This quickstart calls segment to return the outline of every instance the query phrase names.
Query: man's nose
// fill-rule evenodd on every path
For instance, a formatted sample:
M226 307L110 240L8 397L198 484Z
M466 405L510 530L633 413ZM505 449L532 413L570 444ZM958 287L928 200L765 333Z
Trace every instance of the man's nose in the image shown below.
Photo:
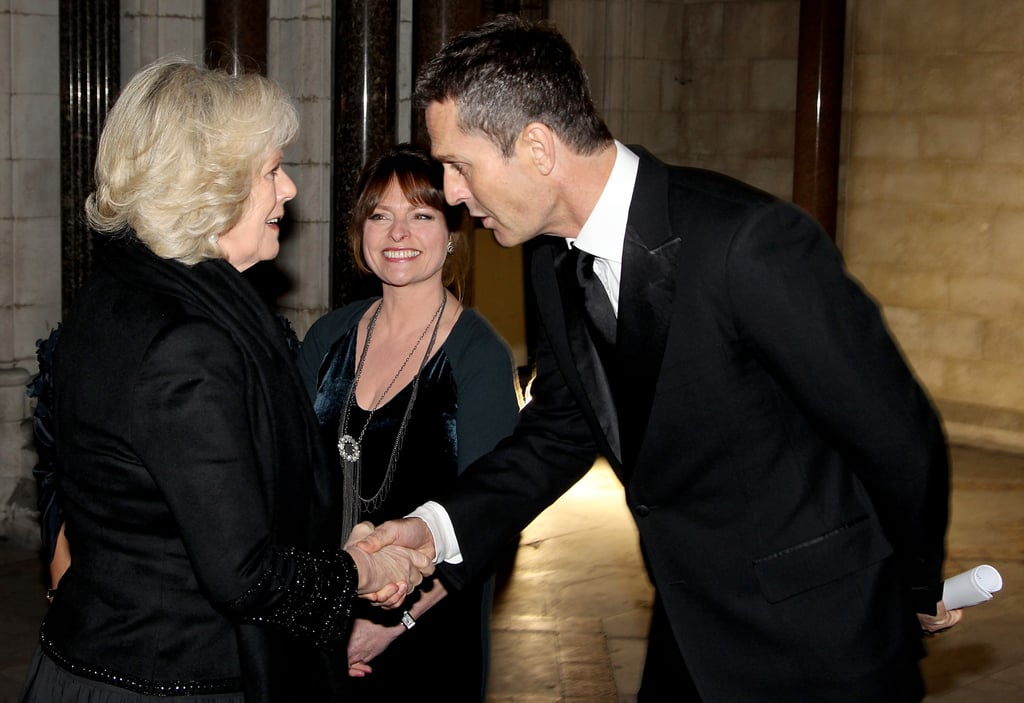
M455 206L465 202L469 197L469 191L465 186L464 180L456 174L445 173L444 178L444 192L446 200L449 205Z

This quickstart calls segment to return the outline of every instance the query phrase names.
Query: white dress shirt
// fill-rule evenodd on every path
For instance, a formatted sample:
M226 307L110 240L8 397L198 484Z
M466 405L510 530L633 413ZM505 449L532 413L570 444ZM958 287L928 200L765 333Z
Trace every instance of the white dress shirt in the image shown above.
M613 168L597 203L575 239L567 239L567 243L594 256L594 271L607 293L617 317L623 246L627 221L638 169L639 157L617 140L615 144L617 152Z
M613 168L598 200L576 238L567 238L567 246L574 246L595 256L594 271L607 293L617 317L623 248L628 215L638 170L639 157L616 139L616 157ZM438 502L430 501L415 509L409 516L423 519L432 533L436 553L435 562L461 563L463 558L448 512Z

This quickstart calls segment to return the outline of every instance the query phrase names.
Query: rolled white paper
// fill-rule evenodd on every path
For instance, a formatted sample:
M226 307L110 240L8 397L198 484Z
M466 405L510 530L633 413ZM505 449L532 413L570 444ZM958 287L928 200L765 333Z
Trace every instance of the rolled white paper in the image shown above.
M1001 576L995 568L989 565L981 565L944 580L943 601L947 610L951 610L975 605L991 599L994 593L999 591L1003 586Z

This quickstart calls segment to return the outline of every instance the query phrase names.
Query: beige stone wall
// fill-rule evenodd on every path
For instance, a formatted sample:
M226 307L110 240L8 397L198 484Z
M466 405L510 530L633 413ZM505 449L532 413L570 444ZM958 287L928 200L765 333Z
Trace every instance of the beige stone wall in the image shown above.
M0 259L0 534L21 542L32 542L38 531L34 518L35 483L30 474L36 458L32 446L25 384L35 369L35 341L47 335L60 317L60 226L58 52L58 1L0 0L0 40L5 48L5 60L0 61Z
M892 329L924 383L939 404L953 440L1024 450L1024 73L1024 2L1013 0L857 0L851 5L848 50L846 188L840 242L851 270L882 303Z
M590 77L596 102L614 134L623 142L641 144L668 162L710 168L728 173L787 199L792 193L792 181L799 0L721 0L698 2L684 0L551 0L549 18L572 42Z
M270 5L270 23L268 41L268 74L281 83L294 99L299 112L301 128L298 140L285 152L286 167L301 192L287 207L287 217L290 221L276 264L288 277L291 289L278 300L278 309L290 319L301 337L315 320L326 311L329 296L331 151L331 3L324 0L306 0L302 2L271 0Z
M846 79L838 243L853 273L882 305L891 329L920 378L939 406L952 440L1024 452L1024 121L1021 109L1024 104L1024 0L848 0ZM590 75L598 105L621 140L641 143L669 162L701 166L725 172L787 198L791 196L799 0L551 0L551 18L573 43Z

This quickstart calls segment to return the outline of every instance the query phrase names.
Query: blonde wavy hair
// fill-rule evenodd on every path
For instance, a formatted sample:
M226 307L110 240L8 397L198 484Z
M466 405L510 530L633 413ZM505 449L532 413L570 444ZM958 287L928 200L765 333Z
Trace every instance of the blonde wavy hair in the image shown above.
M160 59L144 68L127 83L109 114L100 138L95 168L96 190L88 197L85 208L89 223L97 231L114 234L131 230L155 255L191 265L210 258L222 258L216 238L231 228L242 216L257 168L275 151L293 142L299 128L295 106L276 82L254 73L233 74L205 68L188 59L174 56Z

